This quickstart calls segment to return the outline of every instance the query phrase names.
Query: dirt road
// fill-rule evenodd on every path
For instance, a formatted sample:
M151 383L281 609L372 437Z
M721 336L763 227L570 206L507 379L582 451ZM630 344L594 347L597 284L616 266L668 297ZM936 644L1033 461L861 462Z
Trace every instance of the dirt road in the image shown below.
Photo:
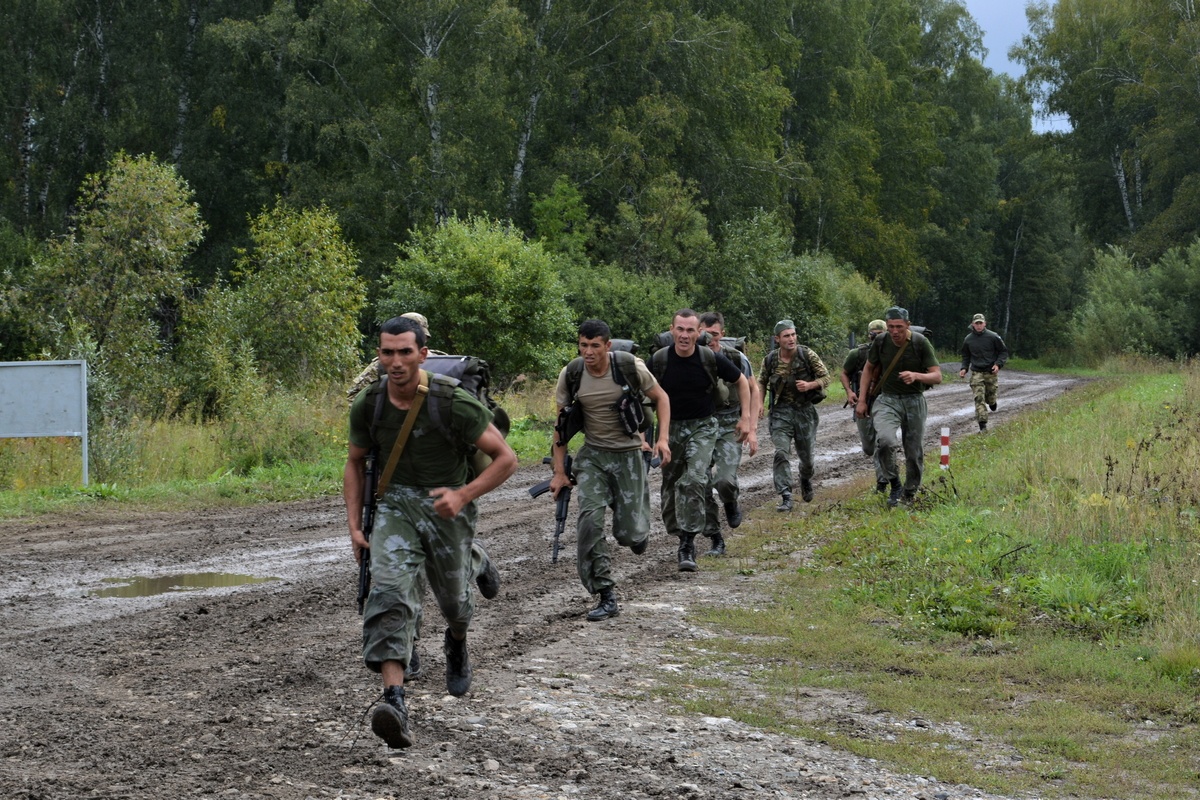
M690 602L759 602L754 579L705 571L683 576L674 567L674 547L657 527L650 550L639 558L622 549L615 558L622 615L591 625L582 618L593 603L574 574L572 519L559 563L549 563L554 507L548 496L532 501L525 490L547 475L541 467L524 469L482 503L480 536L498 563L504 584L499 599L479 602L470 644L475 671L473 692L460 700L445 695L438 612L429 610L423 647L428 676L409 687L414 748L391 752L370 734L364 713L379 692L378 680L361 666L353 568L340 498L203 513L138 515L100 507L73 516L0 523L0 798L167 798L216 795L237 798L594 798L771 796L833 798L847 795L936 798L985 795L924 777L892 775L875 764L801 740L767 734L729 720L691 717L661 703L653 690L663 675L687 669L664 659L662 647L671 640L703 640L705 634L687 621ZM847 410L822 406L817 490L868 470ZM1073 379L1005 371L992 428L1075 385ZM957 438L976 430L966 383L951 379L930 393L929 445L946 424ZM771 450L763 425L761 453L742 464L742 484L750 517L772 515ZM854 697L832 697L813 690L813 714L861 720L864 731L880 729ZM209 585L233 574L231 586L161 592L181 575Z

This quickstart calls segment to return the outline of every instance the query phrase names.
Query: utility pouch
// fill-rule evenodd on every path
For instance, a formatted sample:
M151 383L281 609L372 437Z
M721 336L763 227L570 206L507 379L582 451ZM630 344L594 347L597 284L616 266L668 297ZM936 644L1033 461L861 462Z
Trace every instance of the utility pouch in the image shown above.
M564 447L568 446L572 438L584 429L584 416L582 406L576 402L562 408L558 416L555 426L558 445Z
M643 431L647 429L647 416L642 402L634 397L626 390L614 405L618 417L626 434L632 437L637 436Z

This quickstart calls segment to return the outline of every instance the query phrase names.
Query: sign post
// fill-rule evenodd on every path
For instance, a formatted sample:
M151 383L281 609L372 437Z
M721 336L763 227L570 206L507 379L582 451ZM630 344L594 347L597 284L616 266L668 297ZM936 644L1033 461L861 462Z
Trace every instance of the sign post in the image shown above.
M82 438L82 482L85 487L88 483L87 364L83 360L56 361L0 362L0 438L25 438L65 436Z

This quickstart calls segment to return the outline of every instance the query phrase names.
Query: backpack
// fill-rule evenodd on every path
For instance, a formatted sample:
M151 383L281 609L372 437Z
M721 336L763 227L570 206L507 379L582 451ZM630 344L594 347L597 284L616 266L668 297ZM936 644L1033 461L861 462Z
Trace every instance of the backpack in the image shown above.
M723 380L719 380L713 389L713 399L718 411L726 410L740 406L739 399L733 385ZM721 353L740 370L742 369L742 355L743 351L728 343L733 341L732 337L722 337ZM744 338L740 341L744 347Z
M861 377L863 369L861 365L850 378L852 390L856 395L861 394L860 389ZM871 342L869 341L866 343L855 346L860 353L864 366L866 362L866 352L870 346Z
M623 390L622 398L616 404L617 411L626 433L632 437L652 428L653 422L648 400L641 391L634 355L630 350L614 350L609 351L610 373L615 383L621 386ZM568 408L576 408L576 397L580 387L585 366L582 358L575 358L566 366L566 385L569 397ZM578 427L583 427L581 418Z
M425 404L431 419L448 441L456 442L450 427L454 389L460 386L481 401L493 414L493 423L506 439L511 426L509 416L490 396L490 367L486 361L474 356L430 354L421 367L431 374ZM471 477L477 476L491 461L471 442L457 442L461 453L469 457ZM385 401L387 374L380 377L372 427L380 419Z
M771 399L768 407L773 407L778 388L776 384L779 378L775 373L780 351L776 348L767 354L764 364L764 373L768 382ZM810 351L805 345L798 345L798 351L801 357L793 361L791 368L792 374L796 373L799 366L803 363L801 378L810 381L815 379L810 357ZM818 404L827 397L827 388L822 386L817 389L810 390L804 394L813 405Z

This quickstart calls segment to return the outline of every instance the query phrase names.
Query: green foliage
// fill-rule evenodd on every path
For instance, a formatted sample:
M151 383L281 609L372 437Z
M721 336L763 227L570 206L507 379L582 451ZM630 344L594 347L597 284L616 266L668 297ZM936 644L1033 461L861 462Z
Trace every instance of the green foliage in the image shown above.
M365 303L365 287L356 274L357 261L353 249L345 242L335 216L325 207L297 211L281 203L257 216L252 225L253 248L240 254L232 285L218 282L198 300L186 306L178 366L186 378L182 404L210 414L261 403L273 384L295 389L325 384L343 375L358 362L358 316Z
M548 253L540 243L526 241L520 233L499 222L480 217L450 221L435 228L412 232L411 242L401 247L402 255L385 274L386 285L377 307L380 320L415 310L428 318L435 348L479 356L487 360L500 381L524 373L547 375L557 370L572 352L572 322L558 274L565 261Z
M204 227L190 190L174 169L149 157L117 155L104 173L90 176L82 188L81 209L74 227L64 238L50 243L37 263L32 294L45 331L54 331L48 352L58 357L70 357L88 342L91 370L111 381L112 391L105 404L97 406L96 423L140 413L161 413L170 383L168 348L174 333L177 309L189 285L183 261L201 239Z
M613 264L590 265L581 264L564 267L561 278L566 302L571 311L571 322L575 325L589 318L601 319L608 323L615 338L630 338L647 348L655 335L669 328L671 315L675 310L688 306L689 302L676 288L672 278L653 274L631 273Z

